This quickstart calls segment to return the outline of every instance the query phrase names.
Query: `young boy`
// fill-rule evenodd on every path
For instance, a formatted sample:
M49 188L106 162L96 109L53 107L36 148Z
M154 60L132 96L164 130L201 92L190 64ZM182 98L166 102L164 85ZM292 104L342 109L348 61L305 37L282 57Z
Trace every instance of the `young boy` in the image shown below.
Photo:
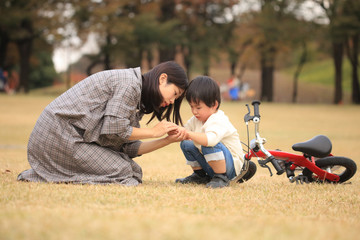
M200 76L191 81L186 93L186 98L190 106L194 116L189 120L181 131L186 131L185 136L186 140L182 141L180 145L187 161L187 164L191 166L194 172L191 175L184 178L176 179L176 182L184 184L192 183L201 184L206 184L206 187L213 188L219 188L229 186L229 181L239 174L243 164L243 152L240 140L237 131L223 111L219 110L221 99L219 87L217 83L209 77L205 76Z

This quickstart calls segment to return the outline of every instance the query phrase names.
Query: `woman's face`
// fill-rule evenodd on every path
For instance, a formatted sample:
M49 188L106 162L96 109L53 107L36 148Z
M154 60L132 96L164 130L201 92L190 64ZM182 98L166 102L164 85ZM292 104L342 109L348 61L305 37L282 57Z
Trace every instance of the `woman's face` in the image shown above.
M159 82L159 89L163 99L163 101L160 106L161 107L166 107L171 104L174 104L175 100L181 96L183 94L184 90L178 87L174 84L170 83L168 85L167 78L167 74L164 73L160 75Z

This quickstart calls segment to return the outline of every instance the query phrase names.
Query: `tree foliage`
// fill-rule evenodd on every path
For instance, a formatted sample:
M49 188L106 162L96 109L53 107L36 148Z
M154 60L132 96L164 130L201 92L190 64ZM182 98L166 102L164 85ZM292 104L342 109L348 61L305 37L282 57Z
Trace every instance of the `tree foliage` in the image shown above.
M312 0L322 7L329 21L329 26L328 24L330 38L332 45L332 54L335 72L334 83L334 103L337 104L342 103L343 99L342 80L343 70L342 72L343 62L343 58L345 47L347 47L348 55L353 69L352 84L352 102L360 104L360 93L358 75L357 71L358 65L358 59L359 51L358 47L359 41L359 31L360 21L359 16L360 5L359 1L345 0Z
M294 101L296 101L296 94L297 79L306 60L305 56L308 43L320 40L312 38L315 34L319 35L312 26L317 25L317 28L328 29L329 39L322 37L331 43L335 72L334 103L342 102L341 70L343 54L346 53L353 69L352 78L353 102L359 103L360 95L358 77L359 32L360 26L359 1L343 0L310 0L323 9L330 24L310 23L302 18L298 11L306 0L200 0L194 1L182 0L15 0L5 0L0 3L0 66L15 65L20 69L20 88L26 92L32 87L44 85L34 78L46 79L52 76L51 66L48 62L51 48L39 49L35 43L41 41L47 46L57 47L62 46L70 47L74 38L84 43L90 34L95 35L100 52L88 56L90 63L86 66L88 74L94 73L94 67L102 69L110 69L117 66L132 67L138 66L145 62L150 69L158 61L174 60L178 53L181 57L189 75L196 64L204 74L209 75L211 63L221 55L227 54L230 66L229 73L241 77L248 66L257 66L261 71L261 100L266 101L273 101L274 71L283 65L284 56L299 56L294 62L298 62L297 70L294 74ZM259 8L250 8L245 11L236 11L238 3L255 3ZM18 55L7 50L16 48ZM43 73L38 72L43 67Z
M11 69L15 66L7 66L12 63L7 61L8 47L10 43L15 43L17 46L20 76L20 83L18 87L18 91L28 92L30 88L29 79L31 69L30 66L30 62L34 50L33 45L35 40L40 38L52 28L53 21L47 21L51 18L55 18L55 14L52 14L49 10L57 1L45 0L6 0L1 2L0 27L1 36L0 45L1 52L0 55L0 66L2 66Z

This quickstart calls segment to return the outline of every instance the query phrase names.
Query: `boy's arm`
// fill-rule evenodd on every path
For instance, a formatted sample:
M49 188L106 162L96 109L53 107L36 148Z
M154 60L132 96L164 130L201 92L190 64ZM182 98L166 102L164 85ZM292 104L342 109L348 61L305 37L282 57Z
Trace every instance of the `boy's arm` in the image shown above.
M179 127L178 130L173 133L177 132L175 133L182 136L182 140L191 140L198 144L203 146L207 146L208 143L208 139L206 134L205 133L193 132L183 127Z
M199 144L203 146L208 146L208 142L207 135L204 133L197 133L189 131L187 131L188 135L188 138L195 142L195 143Z

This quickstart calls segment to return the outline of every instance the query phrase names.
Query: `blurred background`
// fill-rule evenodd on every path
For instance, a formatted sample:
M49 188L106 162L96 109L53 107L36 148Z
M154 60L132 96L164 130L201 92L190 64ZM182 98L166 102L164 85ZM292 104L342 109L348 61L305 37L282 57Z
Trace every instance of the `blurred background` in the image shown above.
M338 104L347 103L360 104L359 69L360 1L355 0L152 0L0 0L0 94L30 93L39 91L58 95L92 73L108 69L135 67L141 66L144 73L160 62L174 60L185 68L190 80L198 75L210 75L220 84L224 100L233 101L255 99L272 102L327 103Z

